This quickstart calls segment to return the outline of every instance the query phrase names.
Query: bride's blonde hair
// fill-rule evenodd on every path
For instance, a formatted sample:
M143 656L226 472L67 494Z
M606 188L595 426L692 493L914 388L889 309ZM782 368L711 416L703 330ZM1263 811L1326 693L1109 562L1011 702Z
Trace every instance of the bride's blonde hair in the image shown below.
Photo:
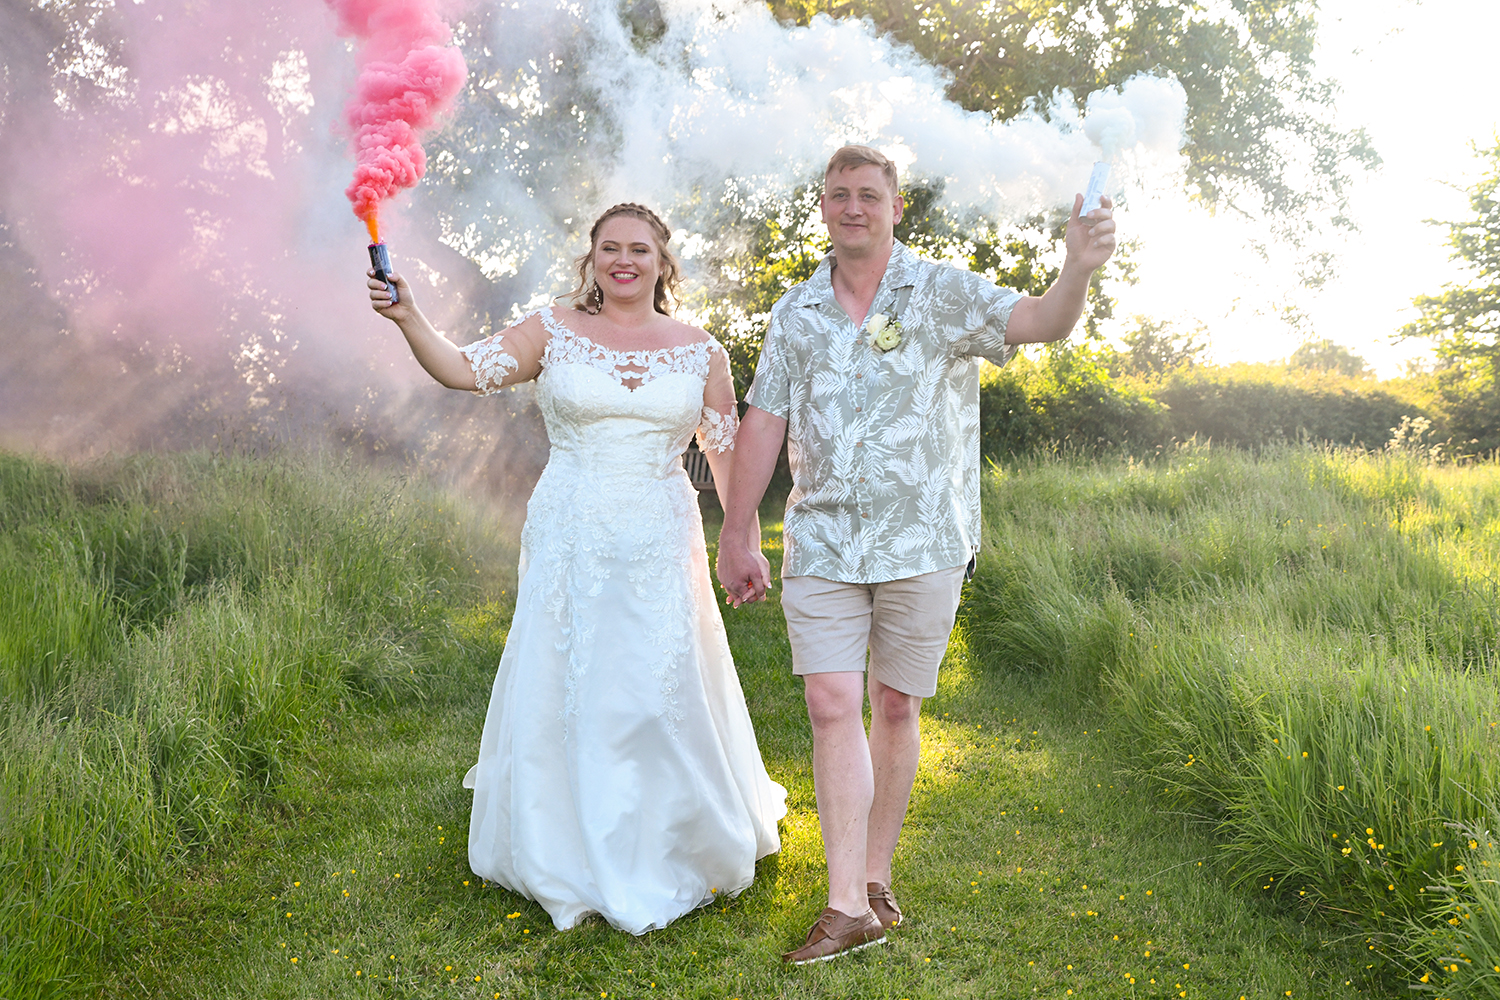
M574 259L579 277L579 285L565 297L574 309L594 314L602 308L603 295L593 271L593 260L600 229L607 220L620 216L628 216L645 222L650 226L659 251L661 270L654 291L653 306L658 313L670 316L677 300L677 291L682 276L680 264L668 246L672 234L663 220L650 209L635 203L622 203L609 208L594 223L589 232L589 250Z

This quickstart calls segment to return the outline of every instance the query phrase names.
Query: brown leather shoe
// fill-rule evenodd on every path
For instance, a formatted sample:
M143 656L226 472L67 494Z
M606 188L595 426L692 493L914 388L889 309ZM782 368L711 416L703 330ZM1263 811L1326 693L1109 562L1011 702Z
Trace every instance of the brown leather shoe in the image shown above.
M867 887L869 905L885 929L893 929L901 923L903 916L890 887L877 882L868 882Z
M851 916L829 907L824 909L810 930L803 946L782 956L784 962L800 965L829 960L870 946L884 943L884 928L874 912L869 910L859 916Z

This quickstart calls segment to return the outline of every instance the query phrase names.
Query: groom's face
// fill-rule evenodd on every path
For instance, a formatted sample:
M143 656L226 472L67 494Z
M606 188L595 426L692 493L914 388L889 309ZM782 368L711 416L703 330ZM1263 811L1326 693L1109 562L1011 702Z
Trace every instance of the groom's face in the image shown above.
M894 225L901 219L904 205L900 196L891 190L880 167L869 164L830 173L826 178L821 202L823 218L836 252L859 254L878 251L891 245Z

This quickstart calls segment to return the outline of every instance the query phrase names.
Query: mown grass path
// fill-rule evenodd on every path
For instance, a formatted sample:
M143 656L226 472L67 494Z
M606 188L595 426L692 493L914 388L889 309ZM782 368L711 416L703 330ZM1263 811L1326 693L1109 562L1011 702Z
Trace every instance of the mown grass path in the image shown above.
M1047 997L1307 998L1398 995L1367 972L1362 941L1334 942L1221 877L1213 843L1119 776L1110 720L1094 690L1079 690L1069 676L1015 675L982 666L958 632L937 695L924 704L922 764L896 866L896 887L908 919L884 947L811 969L783 969L778 953L796 944L825 901L821 849L810 772L810 737L776 602L724 614L768 770L790 790L782 852L762 861L749 891L638 939L594 919L569 932L555 932L540 907L472 877L465 859L470 794L458 782L474 757L508 613L493 605L473 610L458 621L465 645L417 697L379 707L367 702L331 718L311 754L290 768L273 799L221 852L194 866L152 901L134 936L137 947L108 971L104 997L598 997L870 997L874 998ZM770 503L762 514L775 561L779 512Z

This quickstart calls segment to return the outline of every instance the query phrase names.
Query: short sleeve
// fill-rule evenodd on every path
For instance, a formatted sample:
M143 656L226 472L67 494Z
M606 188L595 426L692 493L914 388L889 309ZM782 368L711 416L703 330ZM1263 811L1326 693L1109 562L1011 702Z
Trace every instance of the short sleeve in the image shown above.
M717 341L711 341L709 353L709 371L704 390L704 403L697 435L700 449L706 453L720 454L732 450L739 422L736 396L727 353Z
M534 378L539 370L548 335L537 314L533 313L514 326L494 335L459 348L474 372L477 395L490 395L505 387Z
M748 403L779 418L786 419L790 413L791 401L791 377L784 320L779 309L773 309L772 318L761 351L752 385L745 398Z
M1015 291L995 285L980 275L952 268L941 280L945 283L954 282L962 287L953 289L959 294L950 297L966 303L965 317L953 326L961 331L951 345L952 353L962 357L981 357L1003 367L1014 355L1018 346L1004 342L1011 312L1022 296Z

